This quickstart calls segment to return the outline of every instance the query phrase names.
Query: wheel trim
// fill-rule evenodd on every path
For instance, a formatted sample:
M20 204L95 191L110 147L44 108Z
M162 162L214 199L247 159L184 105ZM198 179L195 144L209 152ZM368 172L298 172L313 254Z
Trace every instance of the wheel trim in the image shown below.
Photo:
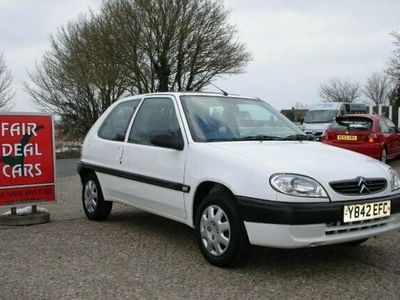
M230 241L231 236L231 232L229 220L225 212L219 206L215 205L211 205L205 208L201 216L200 225L200 232L203 245L207 252L215 256L220 256L224 254L228 248Z
M98 192L96 184L93 180L88 180L85 186L84 195L84 201L85 207L89 213L93 213L95 210L97 206L98 200Z

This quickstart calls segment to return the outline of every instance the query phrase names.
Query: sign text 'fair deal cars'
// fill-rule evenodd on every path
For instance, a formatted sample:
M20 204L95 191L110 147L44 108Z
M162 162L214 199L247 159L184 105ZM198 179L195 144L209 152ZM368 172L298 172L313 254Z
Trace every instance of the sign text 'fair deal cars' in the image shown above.
M54 154L53 121L51 115L41 114L4 114L0 116L0 205L11 205L21 203L44 201L51 201L55 200L54 175Z

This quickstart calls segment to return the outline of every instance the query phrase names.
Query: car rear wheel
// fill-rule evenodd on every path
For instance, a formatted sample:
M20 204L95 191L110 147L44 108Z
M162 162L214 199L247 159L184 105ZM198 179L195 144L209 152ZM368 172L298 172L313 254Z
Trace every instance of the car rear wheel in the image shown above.
M107 219L111 212L112 208L112 202L106 201L104 199L100 184L95 174L91 173L85 177L83 184L82 195L82 202L85 214L89 219L99 221Z
M196 215L196 238L201 251L206 260L212 264L221 267L225 267L241 263L244 259L246 254L250 248L246 232L242 221L238 214L235 206L233 197L227 193L221 192L209 194L200 205Z
M383 148L382 152L381 153L381 162L386 163L387 161L387 153L386 148Z

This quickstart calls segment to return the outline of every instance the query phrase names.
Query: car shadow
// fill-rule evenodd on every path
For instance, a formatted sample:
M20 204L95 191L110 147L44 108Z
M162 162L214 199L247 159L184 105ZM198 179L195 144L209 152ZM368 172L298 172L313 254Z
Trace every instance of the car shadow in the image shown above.
M380 247L378 242L371 240L357 247L353 247L341 245L324 246L312 248L294 249L277 249L252 246L243 264L233 268L240 272L263 272L267 271L271 274L297 274L302 276L319 277L318 273L322 272L335 273L343 273L344 269L350 272L359 272L367 266L383 267L381 258L387 254L384 247ZM159 245L159 251L174 251L176 255L180 257L180 262L188 260L196 264L198 268L216 268L208 264L202 257L196 243L194 230L186 225L153 214L138 210L114 212L106 222L108 226L115 226L124 235L128 234L134 237L139 233L142 243L155 243Z

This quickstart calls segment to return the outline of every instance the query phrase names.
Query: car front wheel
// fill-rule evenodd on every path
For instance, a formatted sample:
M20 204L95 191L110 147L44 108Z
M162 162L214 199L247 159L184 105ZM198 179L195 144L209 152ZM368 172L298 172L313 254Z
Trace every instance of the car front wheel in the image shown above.
M212 264L220 267L224 267L240 263L245 257L249 249L249 244L246 232L243 223L238 214L233 202L233 197L227 193L218 192L208 195L200 205L196 215L196 238L201 251L206 260Z
M88 219L99 221L107 219L111 212L112 208L112 202L106 201L104 199L100 185L98 180L95 174L91 173L85 177L83 184L82 197L82 202L85 213Z

